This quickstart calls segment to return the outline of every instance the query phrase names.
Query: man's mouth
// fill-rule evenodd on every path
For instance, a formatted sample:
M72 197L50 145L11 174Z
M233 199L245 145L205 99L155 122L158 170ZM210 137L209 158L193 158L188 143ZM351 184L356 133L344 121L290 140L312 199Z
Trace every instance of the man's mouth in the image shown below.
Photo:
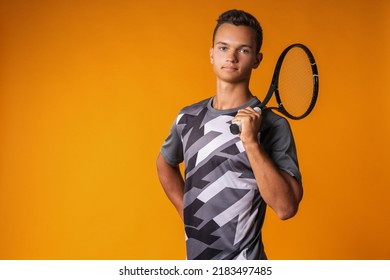
M229 72L237 71L239 69L237 67L231 66L224 66L221 68Z

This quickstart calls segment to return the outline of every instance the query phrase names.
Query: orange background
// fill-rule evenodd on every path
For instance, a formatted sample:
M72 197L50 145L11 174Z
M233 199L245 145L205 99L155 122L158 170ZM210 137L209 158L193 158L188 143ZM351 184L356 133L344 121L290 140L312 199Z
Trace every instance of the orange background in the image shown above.
M390 171L389 167L390 119L390 86L388 80L390 37L390 1L384 0L276 1L272 0L176 1L144 0L56 1L0 0L0 259L183 259L185 255L183 230L178 216L159 185L155 169L155 159L179 108L214 95L215 81L208 56L215 20L220 13L231 8L245 9L259 18L264 30L264 60L253 76L251 89L261 99L266 93L278 55L289 44L299 42L307 44L316 56L320 74L320 96L313 114L305 120L291 122L297 143L305 190L299 214L292 220L281 222L272 211L268 211L264 229L266 250L271 259L390 259Z

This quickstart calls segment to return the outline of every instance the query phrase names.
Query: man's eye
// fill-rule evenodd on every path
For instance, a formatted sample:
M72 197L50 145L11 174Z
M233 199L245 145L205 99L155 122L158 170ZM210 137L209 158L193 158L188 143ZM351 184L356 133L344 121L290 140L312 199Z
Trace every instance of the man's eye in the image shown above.
M222 51L226 51L227 49L227 47L219 47L219 50Z
M246 49L240 49L240 52L246 54L250 53L250 50Z

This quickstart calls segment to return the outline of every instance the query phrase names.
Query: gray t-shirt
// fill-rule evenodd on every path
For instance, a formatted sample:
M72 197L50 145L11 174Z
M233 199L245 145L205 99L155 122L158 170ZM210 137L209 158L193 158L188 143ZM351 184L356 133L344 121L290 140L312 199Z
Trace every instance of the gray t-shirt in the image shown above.
M261 234L266 208L266 204L261 195L243 145L238 135L233 135L230 130L231 121L240 108L260 106L260 101L255 97L241 107L230 110L217 110L213 108L211 98L184 108L179 113L161 149L161 153L166 161L173 166L185 161L184 218L186 237L187 259L266 259ZM269 110L264 110L261 128L259 134L259 142L279 169L286 171L300 181L301 175L299 170L295 145L292 133L287 120Z

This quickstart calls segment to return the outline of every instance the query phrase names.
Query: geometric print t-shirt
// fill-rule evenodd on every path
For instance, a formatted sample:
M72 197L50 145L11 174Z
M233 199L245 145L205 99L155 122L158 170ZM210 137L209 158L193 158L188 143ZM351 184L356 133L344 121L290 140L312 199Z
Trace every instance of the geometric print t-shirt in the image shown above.
M187 259L266 259L261 233L266 209L266 204L262 198L252 170L242 143L238 135L232 135L229 127L238 110L249 106L255 107L260 105L260 101L255 97L246 104L231 110L217 110L212 107L212 98L200 102L182 109L175 120L170 132L161 149L161 154L168 163L175 166L184 161L185 170L184 207L184 222L186 237ZM293 136L287 120L269 110L264 110L259 136L259 143L269 155L279 169L287 171L298 180L301 180Z

